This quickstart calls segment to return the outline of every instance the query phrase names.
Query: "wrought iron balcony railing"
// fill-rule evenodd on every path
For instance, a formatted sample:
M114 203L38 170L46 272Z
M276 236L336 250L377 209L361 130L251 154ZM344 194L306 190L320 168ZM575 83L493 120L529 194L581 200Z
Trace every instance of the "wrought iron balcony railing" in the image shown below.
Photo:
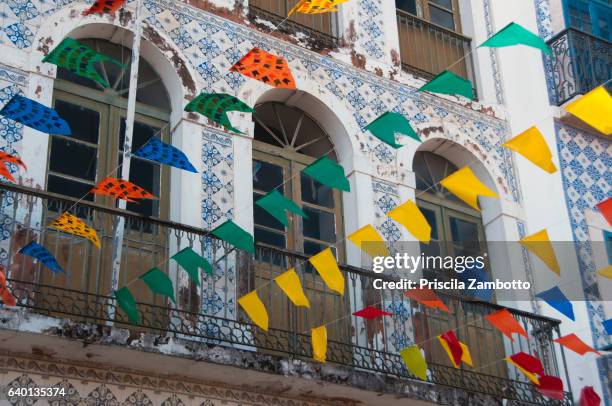
M559 376L560 370L552 340L559 335L559 321L516 310L510 310L528 333L528 338L519 337L512 343L482 318L500 306L441 294L451 313L430 309L408 299L399 291L373 290L374 278L392 281L397 279L345 265L340 266L346 280L344 298L329 291L316 273L306 265L308 258L304 255L257 245L255 255L232 249L200 229L150 218L21 186L0 184L0 257L18 306L46 315L86 323L111 324L143 332L282 356L312 359L309 329L328 322L329 341L327 357L329 362L365 371L387 374L404 379L416 379L406 369L399 354L402 348L415 343L424 349L428 360L428 383L530 404L571 404L571 393L566 393L566 402L551 402L503 360L506 355L522 351L537 355L543 361L547 374ZM150 294L146 288L132 290L138 301L141 323L132 326L109 294L115 280L121 287L153 266L167 272L175 283L176 304ZM199 289L168 259L169 255L188 245L207 257L214 266L214 276L205 276ZM57 214L69 208L97 230L102 246L98 250L89 241L45 227ZM272 278L291 267L296 269L311 304L310 310L291 306L285 295L270 282ZM270 329L266 333L252 325L236 306L236 297L258 288L259 295L270 313ZM434 338L449 329L455 329L458 338L469 346L475 367L454 368ZM36 238L58 259L67 274L55 274L18 253L19 248ZM350 316L352 312L368 305L378 306L393 313L392 317L369 321ZM121 243L123 255L118 275L114 273L110 254ZM114 238L120 217L125 218L126 228L122 239Z
M573 28L569 28L556 35L548 41L552 51L553 99L559 107L576 96L584 94L612 78L612 43L605 40L577 30Z

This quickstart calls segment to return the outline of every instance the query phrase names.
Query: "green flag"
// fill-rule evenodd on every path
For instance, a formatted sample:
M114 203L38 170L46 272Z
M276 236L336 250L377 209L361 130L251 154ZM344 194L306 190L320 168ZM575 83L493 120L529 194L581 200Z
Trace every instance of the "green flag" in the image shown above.
M255 250L253 236L240 227L231 220L230 219L213 230L212 234L238 248L254 254Z
M401 114L394 112L386 112L379 117L367 126L364 128L370 131L374 136L395 149L401 148L403 145L396 143L396 134L401 134L412 138L420 142L421 140L410 124L410 122Z
M255 202L256 204L265 210L282 224L288 227L288 219L285 213L285 210L296 214L303 217L307 217L300 207L294 202L284 196L275 189Z
M157 268L153 268L139 277L144 281L152 292L169 297L175 303L174 294L174 288L172 283L168 276L163 272Z
M198 269L201 268L211 276L213 273L213 269L211 264L204 258L188 247L187 247L170 258L173 259L187 272L191 280L193 280L198 286L200 282Z
M349 192L350 190L350 184L344 173L344 169L338 164L325 156L322 157L307 167L302 171L303 173L324 185L341 190Z
M114 295L117 300L117 303L120 307L126 314L129 320L132 324L140 324L140 316L135 299L130 291L126 286L120 289L115 291Z
M453 95L461 95L473 101L474 97L472 83L468 80L461 77L447 70L445 70L436 76L417 91L421 92L426 91L433 93Z
M522 44L528 46L541 50L547 55L551 55L550 47L537 35L528 30L516 23L512 22L484 42L480 47L504 47Z
M51 63L64 68L80 76L93 80L106 88L110 87L108 81L98 73L94 64L102 62L110 62L115 64L123 69L124 65L115 59L100 53L72 38L65 38L61 43L50 52L47 56L43 58L43 62Z
M185 106L185 111L190 112L197 112L205 116L229 130L239 133L242 133L232 126L227 114L228 111L252 112L253 109L237 98L228 94L216 93L202 93Z

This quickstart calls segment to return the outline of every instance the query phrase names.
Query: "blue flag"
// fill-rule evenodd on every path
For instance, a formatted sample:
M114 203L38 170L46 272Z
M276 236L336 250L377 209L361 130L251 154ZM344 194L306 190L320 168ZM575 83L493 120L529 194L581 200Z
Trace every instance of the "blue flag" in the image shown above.
M458 274L459 279L465 283L467 287L471 286L474 279L475 281L474 287L478 286L478 283L490 282L490 277L484 269L480 269L474 265L474 266L465 268L467 269L463 272ZM471 296L473 296L487 302L492 302L493 298L493 289L482 288L484 289L466 289L466 293Z
M185 154L180 150L153 137L137 151L133 155L149 160L169 165L177 168L196 173L198 172L189 161Z
M19 252L20 254L32 257L38 260L48 268L55 273L65 273L51 253L44 247L34 241L32 241L21 249Z
M605 330L608 335L612 335L612 319L609 319L605 321L604 320L603 325Z
M24 125L45 133L63 135L71 135L71 130L67 122L59 116L56 111L35 101L20 95L15 95L2 109L0 112L1 115L20 123Z
M555 287L551 289L540 293L535 296L543 300L551 306L569 318L573 321L575 321L575 318L572 304L558 287Z

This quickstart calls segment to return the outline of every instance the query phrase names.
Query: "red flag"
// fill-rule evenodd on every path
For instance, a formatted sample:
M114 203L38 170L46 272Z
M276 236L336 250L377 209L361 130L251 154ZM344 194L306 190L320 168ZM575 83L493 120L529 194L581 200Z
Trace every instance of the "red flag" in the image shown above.
M156 197L142 188L128 181L111 177L107 177L95 186L91 191L91 193L110 196L130 202L134 202L135 201L130 199L158 199Z
M564 400L563 384L562 380L558 377L545 375L546 376L541 377L539 385L535 385L538 389L544 396L560 400Z
M393 314L371 306L369 306L359 311L353 313L354 316L361 317L365 319L373 319L384 316L390 316Z
M461 364L463 353L463 349L461 344L452 330L450 330L440 336L440 339L444 340L448 346L449 357L450 355L454 365L458 366Z
M507 309L503 309L490 314L484 318L491 323L495 327L499 330L513 342L512 333L516 333L525 337L528 338L528 335L524 328L521 326Z
M9 170L8 165L10 163L12 163L22 167L25 171L27 168L23 161L18 157L14 156L0 150L0 175L6 178L15 184L15 180Z
M545 376L543 365L539 359L531 355L524 352L520 352L509 357L513 363L528 372L533 374L537 374L540 376Z
M404 295L409 298L427 307L432 308L437 308L443 311L450 313L449 309L433 290L426 288L418 289L412 289L405 292Z
M559 338L553 341L563 346L579 354L579 355L583 355L589 352L592 352L598 355L602 355L600 353L582 341L579 337L574 334L570 334Z
M85 16L92 14L113 14L120 8L125 4L125 0L96 0L92 6L87 10L86 10L81 14Z
M601 402L601 398L594 390L592 386L587 386L582 388L581 392L580 401L580 406L600 406Z
M596 206L600 211L610 225L612 226L612 197L611 197L596 205Z
M16 306L16 300L8 288L6 278L2 268L0 268L0 298L5 306L11 307Z

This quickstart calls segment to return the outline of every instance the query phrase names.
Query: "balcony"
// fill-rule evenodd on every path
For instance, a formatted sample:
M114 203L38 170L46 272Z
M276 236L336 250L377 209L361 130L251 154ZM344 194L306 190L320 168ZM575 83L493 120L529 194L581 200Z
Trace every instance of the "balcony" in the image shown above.
M577 30L572 27L561 32L548 41L552 51L552 73L554 81L552 98L556 105L561 106L576 96L584 94L609 80L612 75L612 43L605 40Z
M471 53L471 39L460 34L429 22L404 11L396 10L399 35L401 63L404 69L412 73L429 79L452 66L450 70L458 75L475 83L474 78L473 59Z
M308 258L300 254L257 246L255 256L232 249L200 229L144 217L20 186L0 184L0 198L4 229L1 244L10 287L18 306L38 314L101 326L115 325L137 332L260 353L311 361L312 357L308 326L332 320L338 321L329 325L328 363L414 382L416 378L407 371L399 354L400 349L416 341L424 349L429 362L428 383L511 401L533 404L571 404L571 393L566 393L566 402L553 402L541 396L534 386L503 361L505 355L527 350L541 358L548 374L559 376L560 372L552 340L559 335L559 321L515 310L510 310L528 333L528 338L520 337L511 343L482 318L500 306L440 294L452 313L439 313L409 300L399 292L372 290L373 276L391 281L395 279L348 266L341 266L347 282L344 299L328 291L314 271L304 265ZM173 277L177 294L176 305L135 291L141 316L141 325L131 325L108 294L113 276L111 256L117 220L121 217L125 218L126 228L122 241L123 253L118 279L120 286L155 265ZM201 294L190 284L180 284L175 264L167 264L168 253L186 246L209 253L214 265L216 277L206 277L205 283L212 285ZM96 249L89 241L43 227L58 213L69 208L95 227L102 243L101 250ZM259 288L260 295L270 313L270 330L263 333L238 311L239 317L233 317L227 308L235 305L235 298L255 288ZM307 311L291 306L286 297L270 287L270 278L290 267L295 267L311 301L311 309ZM453 368L434 337L450 328L457 329L458 338L469 346L476 368ZM26 257L15 254L22 245L37 237L64 266L69 275L54 274ZM385 323L375 320L368 322L346 315L358 308L381 304L396 315ZM210 292L224 292L222 311L214 306L203 305ZM229 268L236 269L231 279Z

